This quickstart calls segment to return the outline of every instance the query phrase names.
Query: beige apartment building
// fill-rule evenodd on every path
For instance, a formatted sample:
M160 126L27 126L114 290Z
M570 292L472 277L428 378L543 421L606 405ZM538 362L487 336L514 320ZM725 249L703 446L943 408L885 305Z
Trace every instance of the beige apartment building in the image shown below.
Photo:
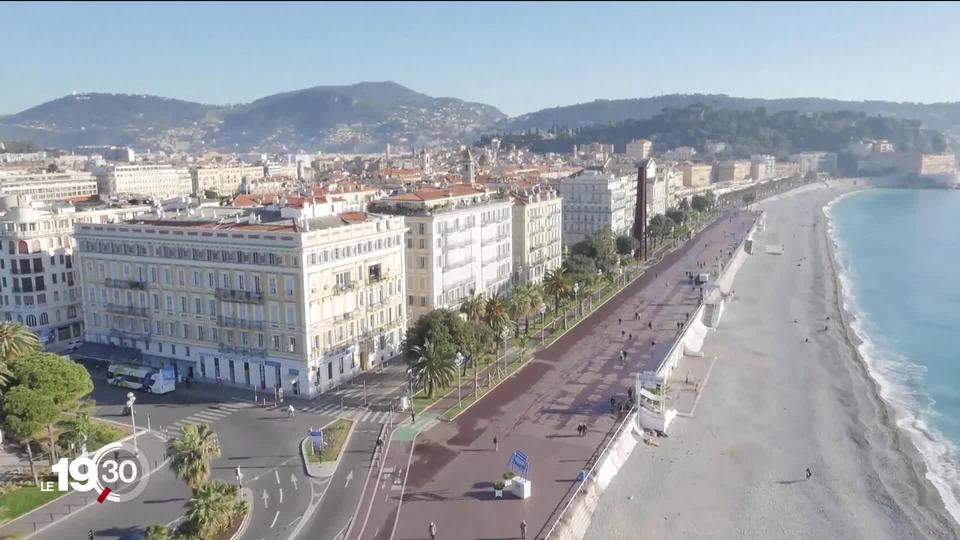
M542 282L545 274L559 267L562 261L562 199L556 191L545 186L540 186L533 188L513 191L514 204L512 209L513 221L512 229L513 247L514 281L520 284L538 284Z
M680 169L683 180L683 185L687 187L705 187L710 185L713 167L711 164L687 162L680 165Z
M213 191L222 196L230 196L239 192L245 179L250 183L264 178L264 167L257 165L251 165L243 163L233 163L229 164L214 164L197 166L190 168L192 192L201 196L207 190Z
M142 362L159 367L173 366L179 379L195 379L263 389L282 388L287 395L312 396L326 391L397 354L406 328L404 272L404 218L345 212L311 219L283 217L286 212L247 212L224 208L203 210L205 217L186 215L172 218L153 216L115 224L80 224L77 231L87 341L135 349Z
M464 299L475 294L494 295L510 288L513 269L512 230L512 199L508 196L466 184L456 184L444 189L431 188L393 196L370 203L371 212L404 215L408 231L406 238L406 284L409 321L412 325L421 316L437 308L457 309Z
M749 178L751 171L751 162L746 160L726 160L718 163L718 174L717 178L718 182L737 182L745 180Z
M636 160L641 160L649 158L652 154L652 141L644 139L635 139L637 140L632 140L626 143L625 150L626 155Z
M141 163L139 164L111 164L94 169L99 193L107 195L128 194L151 196L157 198L167 198L190 194L192 190L190 173L185 169L178 169L167 163Z
M3 313L3 320L22 323L37 333L42 345L48 350L60 351L83 338L83 320L80 283L74 260L75 239L73 235L75 223L101 223L132 218L150 210L150 206L110 205L99 202L75 206L68 203L31 203L27 197L20 195L0 197L0 309Z

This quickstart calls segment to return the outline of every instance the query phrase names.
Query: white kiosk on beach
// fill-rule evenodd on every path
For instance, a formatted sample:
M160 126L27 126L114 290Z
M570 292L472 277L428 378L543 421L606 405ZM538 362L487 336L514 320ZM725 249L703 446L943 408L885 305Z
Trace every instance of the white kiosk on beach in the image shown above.
M669 425L676 416L676 410L667 408L665 403L666 397L666 380L655 372L651 371L645 371L636 375L635 383L638 400L638 420L640 428L658 431L666 432Z

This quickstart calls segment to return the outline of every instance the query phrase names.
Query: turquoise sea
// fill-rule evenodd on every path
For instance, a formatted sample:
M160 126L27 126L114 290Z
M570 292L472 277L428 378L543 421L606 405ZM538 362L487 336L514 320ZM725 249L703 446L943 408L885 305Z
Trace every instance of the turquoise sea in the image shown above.
M832 235L840 264L845 306L856 318L853 328L863 342L860 351L881 388L882 396L896 409L899 425L908 432L927 463L928 477L940 492L946 506L955 519L960 520L960 466L957 461L960 444L960 269L960 191L877 189L841 197L827 208Z

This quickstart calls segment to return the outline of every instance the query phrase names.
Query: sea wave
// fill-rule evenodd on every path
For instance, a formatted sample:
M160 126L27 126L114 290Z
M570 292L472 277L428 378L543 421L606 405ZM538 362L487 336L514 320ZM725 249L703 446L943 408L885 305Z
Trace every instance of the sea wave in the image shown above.
M956 521L960 524L960 467L957 462L957 447L933 425L933 420L938 414L935 400L926 392L923 382L926 368L897 353L870 321L868 313L861 307L856 298L855 275L849 261L849 253L836 232L832 211L835 204L857 192L852 192L840 196L825 206L824 213L827 218L827 230L835 252L844 310L855 318L850 324L851 329L861 342L858 348L872 378L877 382L881 396L895 411L897 426L905 431L921 455L927 468L926 478L933 484L939 493L946 509Z

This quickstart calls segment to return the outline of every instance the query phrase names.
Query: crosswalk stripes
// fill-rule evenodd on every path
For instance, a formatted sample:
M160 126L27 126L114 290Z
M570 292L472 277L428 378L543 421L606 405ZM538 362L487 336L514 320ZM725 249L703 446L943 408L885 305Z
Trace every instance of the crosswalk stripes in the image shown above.
M244 402L229 402L212 405L204 409L172 423L166 429L169 431L179 431L188 425L201 425L210 424L226 417L240 410L254 406L252 403Z
M333 403L328 403L298 409L298 411L317 414L335 416L356 421L369 422L386 422L392 413L389 411L377 411L365 409L351 408L342 408L338 405Z

